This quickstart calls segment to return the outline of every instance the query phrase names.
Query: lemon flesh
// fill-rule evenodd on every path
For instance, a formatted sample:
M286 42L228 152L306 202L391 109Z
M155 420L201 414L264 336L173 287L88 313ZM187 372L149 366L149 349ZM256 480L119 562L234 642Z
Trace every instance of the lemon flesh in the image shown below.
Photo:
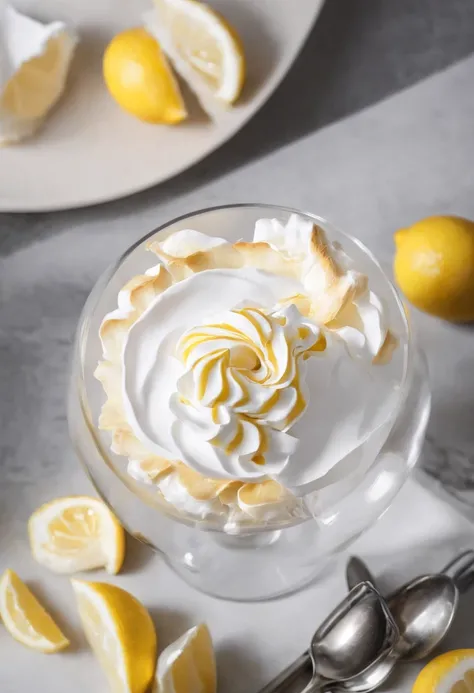
M419 221L409 228L398 231L395 235L396 253L394 263L395 278L400 288L410 302L419 309L435 316L453 321L465 322L474 320L474 222L458 217L432 217Z
M85 496L73 496L56 499L40 507L29 519L28 528L32 554L38 562L56 573L70 574L79 571L105 567L109 573L116 574L120 569L123 562L125 550L125 532L115 517L105 504L98 499Z
M424 667L418 676L412 689L412 693L474 693L474 649L460 649L445 653L435 658Z
M45 653L55 653L67 647L69 642L49 615L28 588L12 570L7 569L0 580L0 617L9 633L17 640L31 649Z
M106 49L103 60L103 75L108 90L117 103L126 111L143 121L156 124L177 124L188 116L179 88L166 58L156 40L144 28L135 28L121 33L114 37Z
M216 693L216 667L213 647L209 630L205 624L201 624L192 628L163 651L158 659L157 674L157 685L160 693L189 693L193 692L206 693Z
M87 582L72 579L72 584L75 594L79 613L86 637L106 676L112 693L146 693L153 679L155 670L157 642L154 626L148 611L134 596L122 589L110 584Z
M245 80L245 60L243 46L235 29L226 20L205 4L194 0L155 0L155 11L146 16L147 24L172 62L177 71L195 92L205 109L212 112L213 108L208 96L222 104L234 104L240 95Z

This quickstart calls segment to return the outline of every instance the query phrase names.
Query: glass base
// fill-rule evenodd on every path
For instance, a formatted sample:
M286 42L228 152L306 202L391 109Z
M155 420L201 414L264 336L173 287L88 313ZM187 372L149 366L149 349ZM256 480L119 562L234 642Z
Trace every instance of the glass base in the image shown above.
M251 536L229 536L207 533L199 538L195 548L191 547L180 559L165 556L168 565L191 586L211 596L232 601L257 601L275 598L290 594L306 586L319 577L327 569L330 559L324 557L315 565L313 552L308 550L308 563L301 562L301 554L306 542L314 532L314 524L310 522L295 528L270 532L264 532ZM295 560L295 554L299 554L299 560Z

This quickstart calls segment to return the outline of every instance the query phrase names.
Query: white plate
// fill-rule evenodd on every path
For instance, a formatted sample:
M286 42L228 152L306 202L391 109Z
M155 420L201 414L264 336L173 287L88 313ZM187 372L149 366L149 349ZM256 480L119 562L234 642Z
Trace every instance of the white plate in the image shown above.
M298 0L297 5L289 0L212 0L212 5L234 24L243 38L248 64L248 77L242 98L238 105L212 122L194 104L191 119L180 126L170 127L144 124L121 111L108 95L101 77L101 56L108 41L117 31L140 23L142 11L151 7L145 0L12 0L16 7L42 20L63 19L77 27L81 40L72 68L67 90L60 103L36 137L21 144L0 149L0 211L36 211L79 207L118 198L157 184L186 169L225 142L244 125L272 93L295 59L325 0Z

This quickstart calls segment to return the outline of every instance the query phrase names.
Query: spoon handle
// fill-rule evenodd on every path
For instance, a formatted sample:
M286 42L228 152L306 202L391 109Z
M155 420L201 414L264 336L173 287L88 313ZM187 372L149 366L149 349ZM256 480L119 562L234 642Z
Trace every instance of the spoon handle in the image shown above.
M301 655L291 664L279 674L263 688L258 693L283 693L294 680L298 676L307 668L310 674L312 670L311 665L311 658L308 650Z
M448 563L442 571L452 579L461 593L465 592L471 588L474 584L474 550L470 549L465 551Z

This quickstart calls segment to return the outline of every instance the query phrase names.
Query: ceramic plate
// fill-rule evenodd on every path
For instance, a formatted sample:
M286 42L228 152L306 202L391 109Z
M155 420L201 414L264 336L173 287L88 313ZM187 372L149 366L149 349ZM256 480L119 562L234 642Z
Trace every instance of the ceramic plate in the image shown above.
M144 0L85 0L67 3L62 0L11 0L16 7L41 20L64 19L78 28L81 41L74 60L66 93L37 136L25 143L0 149L0 211L35 211L79 207L118 198L157 184L184 170L217 148L239 130L265 102L291 66L322 7L323 0L298 0L298 9L288 0L213 0L211 4L234 24L243 38L248 64L248 75L243 95L237 106L221 115L212 123L185 92L192 117L184 124L173 127L144 124L120 110L107 93L101 77L101 56L108 41L117 31L140 23L142 13L151 6Z

